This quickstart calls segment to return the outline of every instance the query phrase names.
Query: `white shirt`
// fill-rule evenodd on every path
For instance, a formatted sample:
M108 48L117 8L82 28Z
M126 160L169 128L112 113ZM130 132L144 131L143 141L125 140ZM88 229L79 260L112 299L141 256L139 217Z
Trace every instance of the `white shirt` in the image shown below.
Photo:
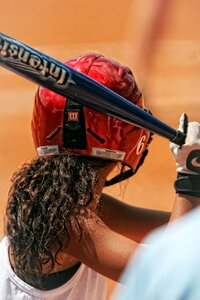
M48 291L42 291L31 286L26 283L19 278L13 271L9 262L8 249L9 244L8 240L5 236L0 245L0 300L37 300L81 300L106 300L106 278L86 266L87 265L82 264L78 270L71 279L61 286L55 289Z

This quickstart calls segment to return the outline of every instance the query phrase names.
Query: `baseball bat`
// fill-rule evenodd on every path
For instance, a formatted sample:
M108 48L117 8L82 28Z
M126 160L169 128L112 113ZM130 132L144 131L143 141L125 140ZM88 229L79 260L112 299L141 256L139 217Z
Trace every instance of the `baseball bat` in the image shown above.
M28 46L17 40L2 33L0 33L0 65L44 87L72 100L79 102L86 106L98 111L119 119L126 122L157 134L179 145L183 145L185 138L185 134L182 132L171 127L164 123L116 93L87 76L44 54Z

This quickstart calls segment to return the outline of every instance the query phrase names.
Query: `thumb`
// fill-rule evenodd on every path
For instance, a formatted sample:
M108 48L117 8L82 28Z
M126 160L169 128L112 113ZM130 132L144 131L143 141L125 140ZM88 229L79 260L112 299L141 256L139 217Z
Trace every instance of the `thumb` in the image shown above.
M188 122L188 117L186 113L183 113L180 118L178 130L182 131L183 133L187 134Z

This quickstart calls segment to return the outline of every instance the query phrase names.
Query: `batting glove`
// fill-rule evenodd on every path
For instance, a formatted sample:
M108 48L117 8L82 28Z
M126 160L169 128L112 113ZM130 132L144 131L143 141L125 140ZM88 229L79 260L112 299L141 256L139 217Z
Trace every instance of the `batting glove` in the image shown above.
M194 122L188 123L187 114L182 114L180 121L179 127L178 129L186 134L186 139L184 145L180 146L173 144L175 143L170 143L170 148L174 157L177 167L177 178L174 183L174 186L177 193L187 194L190 195L200 197L200 123Z

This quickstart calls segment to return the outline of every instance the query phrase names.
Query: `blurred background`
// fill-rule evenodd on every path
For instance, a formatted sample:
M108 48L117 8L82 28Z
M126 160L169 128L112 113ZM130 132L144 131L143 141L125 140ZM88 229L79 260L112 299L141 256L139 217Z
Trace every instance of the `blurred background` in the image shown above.
M200 103L199 99L200 85L200 27L199 20L200 2L196 0L124 0L107 1L79 0L74 1L66 0L32 0L8 0L1 3L0 16L0 27L2 32L15 38L57 59L61 60L87 52L99 52L128 66L132 69L136 79L145 96L145 103L155 116L176 129L182 112L187 112L190 121L200 121ZM34 95L36 88L34 84L0 67L0 198L0 239L3 235L4 211L12 173L23 163L31 159L35 154L31 138L30 125ZM154 135L154 139L149 148L149 154L144 164L136 175L130 180L115 187L107 188L106 192L135 205L166 210L171 210L175 196L173 184L176 175L175 166L169 148L169 141ZM116 283L109 281L108 298L115 284Z

